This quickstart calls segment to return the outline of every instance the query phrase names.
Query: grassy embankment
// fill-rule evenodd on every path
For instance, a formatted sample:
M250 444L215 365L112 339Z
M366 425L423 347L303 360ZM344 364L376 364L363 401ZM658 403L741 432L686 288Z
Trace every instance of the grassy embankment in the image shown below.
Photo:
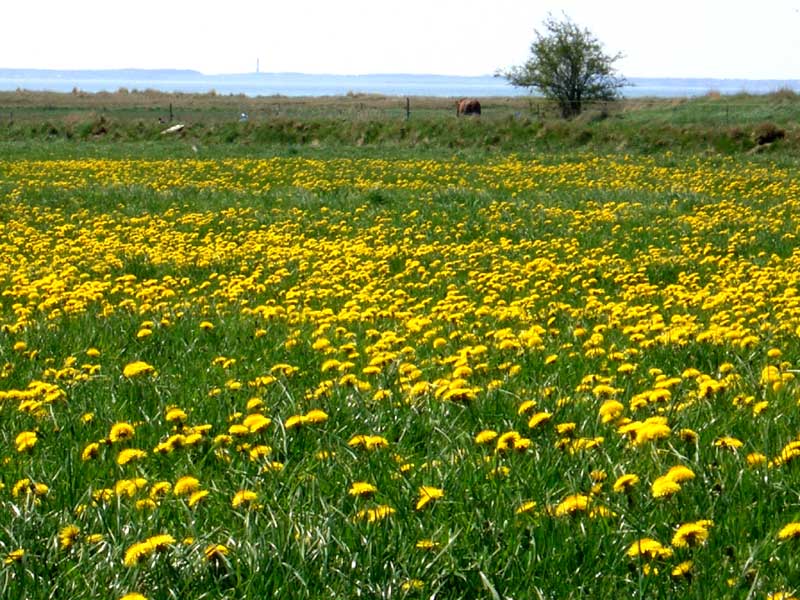
M711 94L697 99L640 99L589 107L581 117L569 122L558 119L551 105L534 98L483 98L483 115L478 119L455 118L452 100L440 98L411 98L411 117L406 119L405 99L363 95L328 98L300 98L165 94L156 92L55 94L26 92L0 93L0 140L8 152L34 152L38 141L52 142L51 152L80 152L108 153L127 152L179 155L193 148L212 154L250 154L267 149L272 152L320 151L364 148L398 152L434 153L439 149L457 152L572 152L576 151L652 153L667 151L685 153L739 154L754 150L759 132L771 125L785 134L766 149L776 155L795 153L800 145L800 98L790 91L764 96L719 96ZM171 136L160 135L167 125L181 122L187 126L183 132ZM241 112L248 113L248 122L238 122ZM173 120L169 121L171 104Z

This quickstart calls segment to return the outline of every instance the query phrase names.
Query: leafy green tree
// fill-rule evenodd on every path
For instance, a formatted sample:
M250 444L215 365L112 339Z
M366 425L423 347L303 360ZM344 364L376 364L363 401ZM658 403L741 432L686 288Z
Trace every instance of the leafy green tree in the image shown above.
M564 118L570 118L580 114L586 101L608 101L619 97L619 89L625 85L625 79L617 75L612 65L621 58L622 54L610 55L605 53L599 40L587 29L582 29L566 16L560 21L550 15L544 22L544 32L535 31L536 38L531 46L531 57L523 65L511 67L508 71L497 73L515 86L534 88L547 98L557 102Z

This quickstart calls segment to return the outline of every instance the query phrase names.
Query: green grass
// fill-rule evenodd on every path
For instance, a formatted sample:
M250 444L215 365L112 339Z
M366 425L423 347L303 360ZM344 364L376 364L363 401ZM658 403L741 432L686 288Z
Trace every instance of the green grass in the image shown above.
M45 381L61 389L64 397L32 407L4 395L0 401L0 561L0 587L8 598L120 598L134 590L149 598L614 598L761 598L800 589L796 540L777 540L779 529L800 519L798 463L751 468L745 456L757 451L774 460L798 434L798 356L797 165L781 142L768 155L700 155L691 139L681 152L597 155L603 144L564 154L512 156L482 147L480 137L502 131L503 121L429 122L437 135L426 150L381 139L398 124L365 122L363 131L309 119L336 140L281 148L270 138L243 144L260 132L256 124L203 124L238 136L233 144L211 136L195 157L186 140L44 141L35 136L4 142L0 173L0 391L25 390L32 381ZM636 540L650 536L668 547L678 524L713 519L706 542L651 561L626 555ZM609 393L621 401L625 419L667 418L670 436L637 445L597 414ZM210 493L195 507L171 492L144 506L155 482L175 483L188 474ZM199 440L163 453L153 450L184 428L166 417L175 405L187 412L186 426L211 426ZM577 127L611 136L615 116L600 122L538 124L562 150ZM695 473L672 498L653 498L651 483L677 464ZM582 511L559 517L556 507L571 494L589 494L596 482L592 503L615 513L601 518ZM527 450L503 451L474 441L487 428L530 438ZM218 438L256 409L273 420L268 428L232 439ZM95 459L81 459L86 445L106 439L119 421L136 425L133 439L100 445ZM447 400L440 392L462 360L472 398ZM176 539L127 567L126 550L157 533ZM678 378L666 400L636 405L637 395L655 388L659 375ZM158 375L125 378L122 367L138 359L154 366ZM290 428L290 419L316 408L327 412L327 421ZM442 488L444 496L417 511L420 485ZM382 435L389 447L370 450L350 443L358 435ZM358 517L361 509L390 506L392 515L372 523ZM123 466L114 462L122 448L142 448L147 456ZM357 480L376 485L374 498L355 498L347 492ZM642 479L627 495L611 488L623 472ZM787 376L779 390L761 381L767 365ZM49 486L45 495L13 490L23 478ZM256 506L231 505L238 490L257 492ZM81 530L67 549L58 534L69 523ZM35 430L36 446L18 452L17 436ZM691 578L671 578L673 567L692 559ZM228 554L209 561L203 552L213 544L225 544ZM551 420L531 429L527 421L538 410L552 413ZM348 143L372 127L377 137L360 147ZM737 451L714 445L727 435L744 443ZM596 447L581 450L571 442L603 437ZM270 445L269 456L251 460L250 449ZM446 143L455 132L469 142L457 150ZM432 385L415 397L408 388L420 380ZM264 470L271 460L283 463L283 470ZM141 489L120 484L143 478ZM333 358L349 367L323 366ZM530 500L537 509L517 513ZM528 399L538 404L520 415Z

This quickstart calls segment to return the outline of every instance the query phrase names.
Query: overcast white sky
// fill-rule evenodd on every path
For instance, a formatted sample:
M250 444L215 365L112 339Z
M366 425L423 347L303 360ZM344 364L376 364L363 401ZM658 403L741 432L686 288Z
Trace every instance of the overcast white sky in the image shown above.
M426 73L452 75L482 75L526 61L535 30L550 11L558 16L563 12L601 39L609 53L622 52L626 57L616 64L620 73L628 77L704 77L764 79L800 79L800 0L519 0L233 0L211 2L200 0L29 0L3 2L0 8L0 68L98 69L109 68L191 68L207 74L255 72L258 57L261 71L348 74L383 73Z

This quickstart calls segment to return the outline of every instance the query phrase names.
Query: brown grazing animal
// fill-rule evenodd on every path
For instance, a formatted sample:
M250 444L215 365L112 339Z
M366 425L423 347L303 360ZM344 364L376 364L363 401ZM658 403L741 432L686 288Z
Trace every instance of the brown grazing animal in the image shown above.
M456 101L457 116L464 115L481 115L481 108L480 103L477 99L471 98L466 98Z

